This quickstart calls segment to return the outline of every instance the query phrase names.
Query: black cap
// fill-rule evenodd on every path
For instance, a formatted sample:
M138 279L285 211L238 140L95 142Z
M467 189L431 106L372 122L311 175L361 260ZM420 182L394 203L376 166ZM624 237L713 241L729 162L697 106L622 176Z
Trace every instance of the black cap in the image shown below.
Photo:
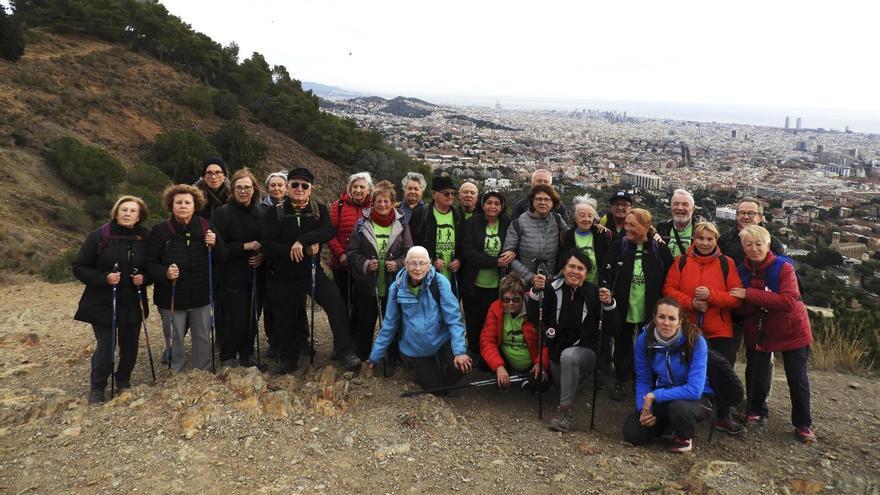
M307 169L303 167L299 167L292 169L288 172L287 177L288 182L293 179L296 178L304 179L310 183L314 183L314 177L312 173Z
M620 190L610 197L609 203L612 204L618 200L624 200L630 203L633 203L632 198L629 193L625 190Z
M441 191L449 189L455 189L453 182L451 178L447 176L439 176L433 178L431 187L432 191Z
M228 175L226 162L220 157L209 157L202 163L201 176L204 176L207 169L210 165L214 164L219 166L223 170L224 175Z

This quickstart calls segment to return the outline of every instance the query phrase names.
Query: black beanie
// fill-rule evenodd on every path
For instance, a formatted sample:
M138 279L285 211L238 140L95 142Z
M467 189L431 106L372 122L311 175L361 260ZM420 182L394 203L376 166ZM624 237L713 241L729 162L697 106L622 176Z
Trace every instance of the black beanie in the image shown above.
M219 166L223 170L224 175L228 175L226 162L220 157L210 157L203 162L201 172L201 176L204 177L206 170L210 165L214 164Z

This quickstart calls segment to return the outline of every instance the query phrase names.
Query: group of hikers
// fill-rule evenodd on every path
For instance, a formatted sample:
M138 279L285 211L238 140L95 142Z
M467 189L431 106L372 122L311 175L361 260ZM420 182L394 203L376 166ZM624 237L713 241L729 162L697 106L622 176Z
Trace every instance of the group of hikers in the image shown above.
M72 266L75 276L86 285L75 319L92 324L97 343L92 359L90 403L104 402L108 380L112 392L129 387L142 327L147 335L147 285L154 284L154 302L161 316L164 345L161 361L177 372L186 368L185 335L191 334L191 367L215 370L215 335L220 367L260 365L263 358L277 359L274 373L292 373L301 357L314 357L314 304L324 309L333 337L331 358L347 369L380 366L385 376L398 365L412 369L421 388L441 395L477 368L492 373L498 388L513 385L540 395L555 387L559 394L558 412L549 429L570 432L578 389L592 382L594 399L613 367L614 385L606 391L614 401L632 400L636 406L622 424L626 441L641 445L661 436L671 440L673 453L692 449L696 423L710 417L713 428L736 436L767 419L774 351L781 353L791 398L791 420L799 440L813 443L807 363L812 336L795 269L780 243L764 228L761 202L745 198L737 206L735 227L722 235L716 225L694 217L694 198L686 190L675 190L670 200L672 219L654 226L650 212L635 207L628 191L615 192L603 217L595 198L576 196L568 212L545 169L533 172L528 196L510 207L501 191L479 191L476 184L464 181L457 190L450 176L433 177L428 203L422 199L428 185L422 174L408 173L401 182L402 199L388 180L375 183L368 172L352 174L339 198L328 206L314 199L315 177L306 167L273 173L261 182L246 167L229 176L222 158L206 159L198 183L170 185L162 195L169 217L149 230L141 224L149 213L141 198L124 195L113 205L108 223L88 234ZM745 388L732 371L743 338L746 352ZM329 249L330 280L320 263L322 245ZM261 353L258 334L262 314L268 348Z

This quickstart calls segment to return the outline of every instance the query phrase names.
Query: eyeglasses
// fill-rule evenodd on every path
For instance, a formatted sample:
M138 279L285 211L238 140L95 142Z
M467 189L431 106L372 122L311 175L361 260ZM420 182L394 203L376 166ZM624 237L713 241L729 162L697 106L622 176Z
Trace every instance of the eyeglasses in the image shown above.
M744 216L746 217L753 218L760 214L759 212L755 211L737 211L737 216Z
M617 202L612 205L612 208L619 209L627 209L631 207L631 203L621 202Z
M253 190L253 186L235 186L234 189L237 192L249 192Z
M415 260L411 261L407 261L405 265L416 268L422 268L426 267L430 264L428 261L418 260Z
M503 304L517 303L516 304L522 303L523 300L522 297L512 297L514 298L506 297L502 297L501 300Z
M295 189L300 188L304 191L309 190L311 186L311 184L307 182L292 181L288 183L291 189Z
M535 203L551 203L554 201L550 198L541 198L537 197L533 199Z
M220 176L224 175L224 172L222 171L207 171L206 173L205 171L205 176L215 177L216 176Z

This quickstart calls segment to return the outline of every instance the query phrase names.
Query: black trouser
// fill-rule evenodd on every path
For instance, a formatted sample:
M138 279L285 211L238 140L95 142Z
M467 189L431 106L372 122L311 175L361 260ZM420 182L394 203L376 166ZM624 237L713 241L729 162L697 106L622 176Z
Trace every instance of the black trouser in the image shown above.
M303 327L300 317L303 307L303 295L311 295L311 277L308 275L302 278L291 280L274 280L269 283L269 299L276 322L275 328L279 347L279 355L284 360L296 362L302 343L306 342L307 328ZM344 304L335 286L320 268L316 271L315 284L315 302L323 308L328 320L333 337L333 353L340 358L354 350L347 323ZM306 309L311 316L310 308Z
M424 357L410 357L416 376L417 383L425 390L443 387L455 384L461 379L463 375L454 365L454 358L451 347L451 341L448 341L439 349L435 355ZM445 395L445 393L441 393L437 395Z
M472 294L462 294L462 300L464 307L464 313L466 321L466 334L469 352L476 356L480 356L480 337L487 315L490 306L498 297L498 288L486 288L474 287Z
M113 345L111 328L107 326L92 325L97 343L91 359L91 371L90 382L92 388L102 390L106 387L112 368L112 355ZM119 326L117 331L118 361L115 378L117 384L130 382L131 374L136 362L140 330L140 323L129 326Z
M732 337L715 337L707 340L709 348L721 354L730 364L732 369L735 367L737 350L737 341ZM730 407L719 404L717 406L717 419L726 419L730 417Z
M522 388L527 391L534 392L547 392L554 383L552 374L549 366L543 370L547 375L548 379L542 382L536 378L531 372L531 367L524 370L516 370L504 355L503 352L500 352L505 368L510 376L517 374L528 374L528 379Z
M258 293L254 301L257 305L255 310L252 305L252 285L225 286L221 288L223 310L222 308L221 315L225 330L219 337L220 343L220 360L233 359L237 357L243 361L248 361L253 353L254 341L258 331L258 321L254 316L259 314L261 300Z
M810 387L807 371L807 366L810 350L809 345L798 349L781 352L792 405L791 418L792 424L796 427L811 427ZM746 383L748 414L757 414L765 417L769 415L769 410L766 400L769 393L772 376L771 353L747 349Z
M379 303L382 307L382 313L384 314L387 301L387 297L382 297L377 301L376 291L366 291L358 289L352 294L358 314L358 320L355 321L356 330L354 335L355 347L355 352L361 360L365 360L369 357L375 333L376 322L379 317ZM396 349L396 340L392 344Z
M337 269L332 271L333 275L333 279L338 289L347 312L346 314L348 325L350 335L355 335L357 331L359 317L359 309L356 303L356 297L354 285L355 281L350 276L348 269Z
M635 375L634 364L634 345L633 338L643 327L643 323L632 323L624 322L620 331L614 338L614 344L613 361L615 369L615 374L617 382L622 383L628 382L634 379Z
M675 400L670 402L660 403L655 402L652 407L653 413L657 420L653 426L647 428L640 423L641 410L635 410L627 416L623 426L623 432L624 440L635 445L646 444L662 434L671 426L675 435L681 439L690 439L694 437L696 423L704 418L707 408L698 401Z

